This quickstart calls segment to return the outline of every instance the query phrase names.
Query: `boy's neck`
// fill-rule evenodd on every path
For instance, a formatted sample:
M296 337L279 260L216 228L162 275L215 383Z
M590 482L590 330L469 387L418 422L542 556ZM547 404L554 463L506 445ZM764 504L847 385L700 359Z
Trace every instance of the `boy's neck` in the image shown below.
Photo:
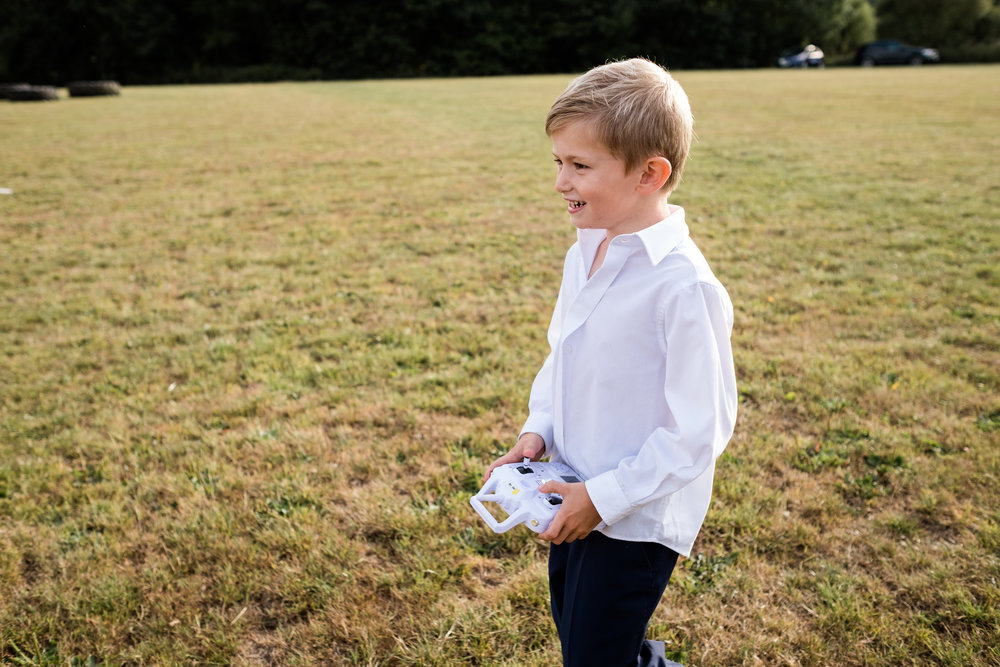
M648 206L636 212L634 217L635 223L628 226L605 230L608 242L619 235L635 233L652 226L665 219L678 208L669 203L667 194L658 194L652 196Z

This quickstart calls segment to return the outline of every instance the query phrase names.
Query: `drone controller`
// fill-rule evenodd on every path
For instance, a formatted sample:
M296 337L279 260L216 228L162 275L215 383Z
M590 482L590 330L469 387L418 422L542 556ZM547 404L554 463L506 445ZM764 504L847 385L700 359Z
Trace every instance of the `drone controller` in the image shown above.
M547 528L562 503L560 494L539 492L538 487L551 480L560 480L571 483L582 482L576 471L564 464L555 462L532 462L526 457L523 462L502 465L495 468L479 493L470 498L470 504L495 533L502 533L522 522L534 532L541 533ZM483 502L496 502L509 515L501 523L485 508Z

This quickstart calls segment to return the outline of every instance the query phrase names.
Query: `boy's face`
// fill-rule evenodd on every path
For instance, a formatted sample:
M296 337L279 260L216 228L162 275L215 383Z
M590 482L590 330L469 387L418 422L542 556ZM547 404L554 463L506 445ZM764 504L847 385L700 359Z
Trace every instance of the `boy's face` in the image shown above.
M650 198L642 196L636 191L640 184L642 168L637 168L626 174L624 162L610 153L598 139L592 123L577 120L551 133L553 153L557 167L555 188L564 199L573 224L580 229L606 229L609 236L634 232L660 220L659 213L649 211Z

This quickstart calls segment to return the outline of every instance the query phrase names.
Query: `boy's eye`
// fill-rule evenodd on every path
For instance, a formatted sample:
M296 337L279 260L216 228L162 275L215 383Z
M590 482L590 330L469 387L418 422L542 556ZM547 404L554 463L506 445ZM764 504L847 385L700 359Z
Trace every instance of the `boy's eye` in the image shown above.
M582 169L587 168L587 166L583 164L579 163L574 163L574 167L578 169Z

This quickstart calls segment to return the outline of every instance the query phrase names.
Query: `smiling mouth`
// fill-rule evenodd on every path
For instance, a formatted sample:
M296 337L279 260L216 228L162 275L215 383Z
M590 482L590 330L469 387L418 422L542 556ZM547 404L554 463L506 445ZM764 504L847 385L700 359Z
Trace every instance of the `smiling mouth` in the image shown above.
M586 206L586 202L582 201L575 201L567 200L568 208L570 213L574 213L579 211Z

